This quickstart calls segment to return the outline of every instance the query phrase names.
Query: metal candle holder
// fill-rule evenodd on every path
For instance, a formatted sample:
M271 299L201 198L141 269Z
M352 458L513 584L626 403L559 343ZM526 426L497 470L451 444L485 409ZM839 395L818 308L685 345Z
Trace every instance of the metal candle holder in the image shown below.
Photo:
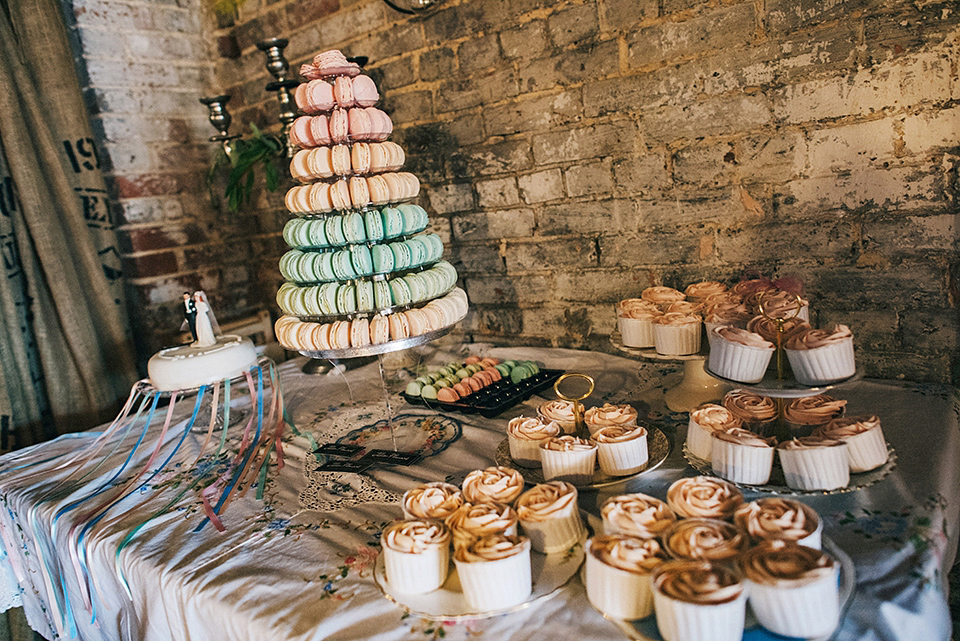
M233 145L232 141L240 137L240 135L229 135L229 129L232 121L232 117L227 110L226 105L230 99L230 95L220 95L215 97L200 98L199 101L208 107L210 124L219 132L219 135L210 137L210 142L221 142L225 152L229 157L233 150Z
M256 46L266 55L266 69L276 79L265 86L267 91L276 92L280 107L279 119L282 126L281 140L285 146L288 158L294 155L294 148L288 144L288 135L294 121L297 117L297 110L292 92L301 82L289 77L290 71L289 64L282 52L288 44L288 40L284 38L270 38L259 42Z

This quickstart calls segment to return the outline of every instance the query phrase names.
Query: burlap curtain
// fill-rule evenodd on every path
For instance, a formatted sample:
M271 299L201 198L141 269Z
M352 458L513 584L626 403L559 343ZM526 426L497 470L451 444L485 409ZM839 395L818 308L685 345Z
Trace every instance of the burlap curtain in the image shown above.
M0 0L0 147L0 245L5 276L0 294L0 450L34 443L59 433L89 428L110 417L136 377L123 297L120 261L99 162L74 65L59 0Z

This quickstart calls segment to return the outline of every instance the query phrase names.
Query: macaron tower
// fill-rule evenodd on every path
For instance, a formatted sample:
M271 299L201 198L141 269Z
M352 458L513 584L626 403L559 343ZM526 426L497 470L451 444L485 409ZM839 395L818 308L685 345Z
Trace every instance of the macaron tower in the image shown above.
M288 190L284 202L293 216L282 232L290 250L280 259L280 270L285 280L276 297L284 315L276 322L276 337L285 348L306 352L328 352L327 356L347 356L361 348L364 353L384 352L409 346L406 339L438 332L463 319L467 311L467 295L456 286L457 274L452 265L442 259L443 245L438 235L426 231L429 222L425 210L413 202L419 194L420 183L414 174L401 171L405 158L404 149L388 140L393 128L389 116L375 106L380 98L375 82L337 50L322 53L301 67L301 74L309 80L296 88L295 100L302 113L290 129L290 143L298 149L291 160L290 173L300 184Z

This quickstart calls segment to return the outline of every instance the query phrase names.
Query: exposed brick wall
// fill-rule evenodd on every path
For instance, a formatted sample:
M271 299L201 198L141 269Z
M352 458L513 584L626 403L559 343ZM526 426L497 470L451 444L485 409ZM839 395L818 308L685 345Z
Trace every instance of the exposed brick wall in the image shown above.
M262 226L256 216L227 216L212 209L204 180L215 147L207 139L215 133L198 98L220 92L213 71L218 51L210 36L209 18L201 0L172 2L124 0L65 0L81 59L81 75L94 128L104 153L106 178L113 197L113 221L117 227L129 296L130 315L142 361L178 333L182 319L179 303L183 290L206 289L220 321L244 316L265 304L256 280L261 254L276 255L273 237L278 229L275 217ZM236 123L234 133L244 124Z
M439 12L424 19L407 19L377 0L247 0L235 20L207 25L215 85L232 95L237 131L251 121L268 127L276 122L274 97L264 94L263 58L254 43L270 35L290 38L287 56L295 66L327 47L370 58L369 72L379 82L412 171L425 183L420 202L428 208L472 300L466 329L476 339L611 349L607 337L614 324L611 303L655 283L677 286L702 278L731 278L748 268L803 277L820 320L851 323L868 374L948 381L958 345L957 285L958 167L960 163L960 14L954 0L753 0L586 0L576 3L535 0L448 0ZM266 201L250 251L264 251L263 261L276 261L283 213ZM181 245L164 247L159 229L141 238L164 265L186 258ZM145 228L187 215L157 203ZM264 266L259 283L278 280L275 269ZM200 121L193 127L195 144L208 134Z

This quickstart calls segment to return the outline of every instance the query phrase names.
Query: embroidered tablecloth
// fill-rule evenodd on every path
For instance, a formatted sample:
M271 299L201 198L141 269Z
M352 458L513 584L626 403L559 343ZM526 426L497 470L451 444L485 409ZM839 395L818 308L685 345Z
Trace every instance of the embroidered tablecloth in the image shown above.
M234 500L223 516L224 533L208 526L196 531L205 518L198 493L189 491L198 475L215 473L228 459L204 457L192 466L205 435L197 429L188 434L176 456L149 483L111 509L84 538L92 614L87 609L67 534L80 510L63 510L85 496L84 488L123 481L111 478L131 446L124 439L107 445L98 468L84 472L82 488L62 498L56 492L71 470L53 470L55 458L95 441L98 431L75 434L0 458L0 499L4 549L0 570L0 608L23 603L31 626L48 638L69 638L61 610L70 606L80 639L310 640L491 639L623 639L625 635L588 605L580 578L574 577L556 596L516 613L474 621L436 622L412 616L382 596L372 577L381 530L401 514L397 498L416 483L441 480L459 483L469 470L492 465L509 417L532 414L551 390L489 420L474 414L443 414L408 405L398 396L411 375L405 369L386 369L391 412L421 427L433 455L412 466L373 467L361 475L322 471L314 446L351 434L359 441L383 446L386 405L378 363L306 374L302 358L279 367L288 415L296 429L287 428L283 441L284 467L270 469L259 500L253 490ZM854 560L857 587L835 639L949 639L951 627L943 583L954 558L960 521L960 409L953 391L943 386L864 380L831 393L848 401L849 413L876 413L899 458L895 470L880 483L853 493L803 498L825 518L825 533ZM594 513L607 496L637 490L663 498L671 482L694 473L680 453L688 415L666 411L661 395L680 377L680 363L642 362L599 353L557 349L447 344L446 349L426 346L405 365L438 365L467 353L537 361L545 367L591 374L598 384L590 403L631 401L673 440L673 450L664 465L613 489L581 493L581 507ZM164 449L179 441L193 403L182 403ZM249 398L234 397L234 412L249 411ZM51 596L63 591L68 606L51 607ZM51 467L41 480L23 473Z

